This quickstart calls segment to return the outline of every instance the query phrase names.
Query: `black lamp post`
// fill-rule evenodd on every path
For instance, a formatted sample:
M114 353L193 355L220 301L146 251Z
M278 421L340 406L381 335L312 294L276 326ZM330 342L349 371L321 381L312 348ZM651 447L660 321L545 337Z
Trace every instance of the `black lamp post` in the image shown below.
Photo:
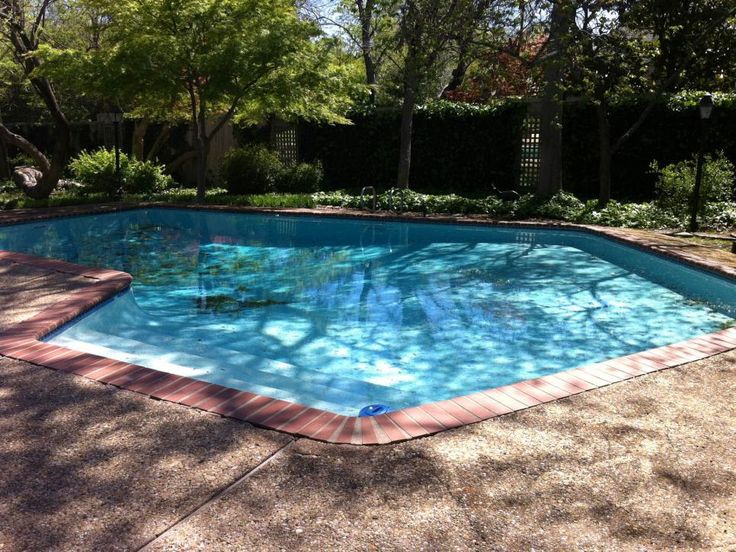
M688 228L689 232L695 232L698 228L697 216L700 205L700 193L702 184L703 172L704 154L707 132L707 123L710 118L714 105L714 101L711 94L706 94L701 99L699 103L700 127L700 133L699 148L696 165L696 171L694 187L691 200L691 209L690 220Z
M120 200L123 196L123 188L121 176L120 161L120 146L119 142L120 138L120 125L123 121L124 115L122 111L112 111L110 112L98 113L97 118L98 122L103 123L112 123L113 127L115 156L115 177L117 185L117 189L115 190L116 198Z

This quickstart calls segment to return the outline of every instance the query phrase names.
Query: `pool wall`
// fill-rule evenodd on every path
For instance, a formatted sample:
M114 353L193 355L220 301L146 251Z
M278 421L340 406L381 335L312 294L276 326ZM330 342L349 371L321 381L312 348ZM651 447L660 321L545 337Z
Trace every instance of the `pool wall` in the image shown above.
M128 288L133 280L129 274L113 270L89 267L7 251L0 251L0 262L28 265L45 270L91 279L89 285L72 293L38 314L0 333L0 355L73 374L146 395L248 422L263 427L327 442L360 445L376 445L406 440L485 420L657 371L699 360L736 348L736 328L730 328L666 346L538 378L437 402L415 406L372 417L345 416L294 403L171 374L42 342L42 338L71 320ZM519 223L502 223L508 227L569 229L596 234L729 277L736 278L736 269L664 246L655 239L635 238L615 229L563 224ZM360 213L332 212L331 216L348 216L403 221L411 220L473 224L498 224L469 219L442 217L402 217ZM50 218L48 213L35 212L13 217L0 217L0 224L12 224ZM57 216L82 215L101 212L95 208L59 211ZM282 210L283 214L324 214L313 210ZM109 206L106 211L129 209L137 206ZM228 211L275 212L250 209L223 208Z

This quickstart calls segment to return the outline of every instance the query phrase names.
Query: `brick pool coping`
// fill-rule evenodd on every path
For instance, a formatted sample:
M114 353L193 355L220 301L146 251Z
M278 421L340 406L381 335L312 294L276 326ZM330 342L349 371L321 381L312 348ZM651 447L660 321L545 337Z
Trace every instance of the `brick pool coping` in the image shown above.
M266 428L327 442L358 445L375 445L407 440L482 421L650 373L710 357L736 348L736 328L729 328L673 344L537 378L432 403L415 406L372 417L344 416L299 404L205 382L42 342L43 337L83 313L128 288L133 280L129 274L115 270L85 267L67 262L0 250L0 262L14 263L90 279L90 284L69 294L48 308L0 333L0 355L81 376L158 399L173 402L244 421ZM387 220L496 225L520 228L550 228L576 230L600 235L734 278L736 270L732 267L666 247L655 239L637 238L614 229L560 223L522 222L506 223L469 218L404 216L348 211L320 211L304 209L263 209L205 206L166 206L177 208L197 208L243 212L274 212L293 215L320 215ZM165 205L146 204L107 206L102 211L95 206L46 212L27 212L15 217L0 215L0 225L38 220L58 216L70 216Z

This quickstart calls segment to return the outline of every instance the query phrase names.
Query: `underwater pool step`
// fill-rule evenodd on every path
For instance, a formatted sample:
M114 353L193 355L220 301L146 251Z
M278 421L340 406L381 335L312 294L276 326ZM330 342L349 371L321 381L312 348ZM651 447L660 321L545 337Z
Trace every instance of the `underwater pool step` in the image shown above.
M67 336L58 336L53 339L54 344L123 361L142 364L154 369L295 402L305 403L338 413L355 415L362 406L379 402L400 407L418 401L414 397L397 389L300 368L283 362L260 358L236 351L219 349L218 356L222 359L223 352L240 362L213 361L206 357L171 349L168 343L166 349L142 341L86 330L84 341ZM151 358L152 362L141 362L141 356ZM232 377L225 374L237 372L239 377Z
M361 378L361 370L357 368L348 375L327 368L328 356L322 355L326 362L321 366L308 368L298 362L276 361L267 354L251 355L250 350L259 350L258 334L229 333L223 332L220 324L204 324L195 317L188 316L176 321L172 317L144 312L137 303L133 293L126 293L116 298L104 308L94 311L85 322L79 325L83 333L77 333L77 327L73 327L63 335L84 342L95 343L106 336L131 340L163 349L167 352L178 351L209 359L213 357L222 358L228 366L238 369L246 362L257 367L261 371L274 373L292 379L300 379L306 375L310 381L353 394L389 397L393 404L417 404L420 399L419 395L397 388L394 383L395 373L377 374L373 370L373 380L367 381ZM133 348L123 348L123 351L138 352L137 346ZM190 336L206 337L207 343ZM115 349L120 347L113 343L108 347ZM234 342L237 348L231 347Z

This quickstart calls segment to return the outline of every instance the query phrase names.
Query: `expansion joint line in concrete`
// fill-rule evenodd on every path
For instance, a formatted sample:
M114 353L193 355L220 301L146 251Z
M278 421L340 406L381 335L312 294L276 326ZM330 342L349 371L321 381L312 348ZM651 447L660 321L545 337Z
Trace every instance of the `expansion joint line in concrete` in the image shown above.
M193 509L169 525L161 532L155 535L138 548L135 552L146 552L152 549L152 547L170 532L204 509L217 500L227 495L244 482L255 475L279 456L293 446L299 439L297 438L291 440L268 456L264 460L241 476L238 479L211 495Z

